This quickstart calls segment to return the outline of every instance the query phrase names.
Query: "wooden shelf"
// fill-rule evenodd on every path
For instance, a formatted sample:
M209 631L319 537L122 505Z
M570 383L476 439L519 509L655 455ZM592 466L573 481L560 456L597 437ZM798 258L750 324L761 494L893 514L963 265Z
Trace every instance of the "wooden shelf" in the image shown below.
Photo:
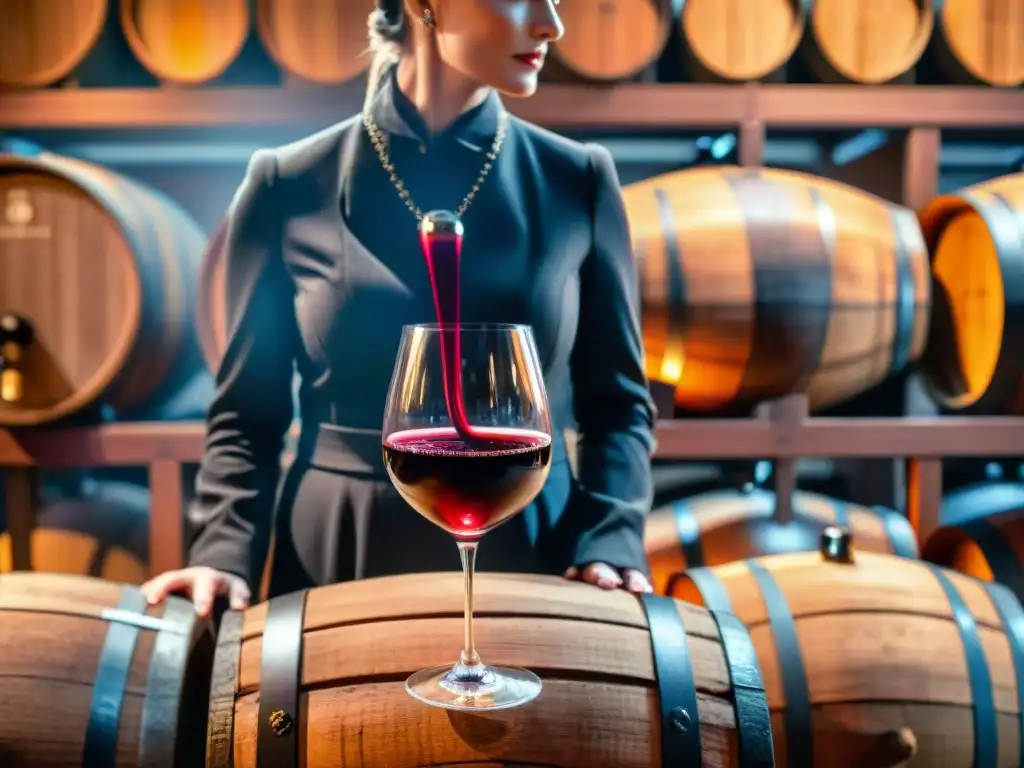
M784 128L933 127L956 128L1018 128L1024 125L1024 91L969 87L818 85L754 85L624 84L610 86L545 84L533 99L505 100L510 110L528 120L559 130L722 128L754 124ZM132 89L76 88L0 93L0 129L175 128L221 126L326 126L360 111L363 87L358 82L335 88L301 87L265 88L144 88Z
M906 513L919 536L927 536L939 523L943 456L1014 456L1024 450L1024 418L809 418L806 397L793 396L762 406L756 419L660 421L656 431L659 458L696 460L740 458L776 460L774 483L780 505L788 507L796 479L794 459L815 457L873 457L905 459L908 482ZM4 474L9 527L14 544L15 568L28 568L31 536L38 506L38 469L119 466L148 466L151 492L150 566L153 573L179 567L184 563L182 469L201 460L206 425L199 423L141 423L70 429L0 430L0 473Z
M1024 417L971 417L839 418L809 417L791 421L773 418L724 420L661 420L657 426L657 458L674 460L916 457L920 458L1014 456L1024 453ZM172 423L111 424L93 428L0 430L0 469L21 467L68 468L119 466L146 466L162 460L186 464L198 463L202 455L206 427L202 422Z

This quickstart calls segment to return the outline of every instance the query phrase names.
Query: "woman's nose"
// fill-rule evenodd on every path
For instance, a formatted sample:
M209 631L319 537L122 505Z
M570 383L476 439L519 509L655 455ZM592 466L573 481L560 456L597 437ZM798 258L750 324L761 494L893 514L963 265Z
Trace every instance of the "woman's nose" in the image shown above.
M564 26L556 10L557 0L542 0L532 5L536 8L532 26L532 36L537 40L552 42L559 40L564 35Z

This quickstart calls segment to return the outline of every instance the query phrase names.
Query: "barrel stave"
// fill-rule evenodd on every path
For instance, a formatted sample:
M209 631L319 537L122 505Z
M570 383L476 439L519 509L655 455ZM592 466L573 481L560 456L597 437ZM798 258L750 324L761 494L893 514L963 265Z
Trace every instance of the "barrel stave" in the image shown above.
M812 410L837 405L889 377L922 355L932 295L924 241L910 211L842 184L796 172L722 167L675 172L631 185L623 189L640 279L642 323L649 379L675 387L675 404L685 411L717 414L748 413L760 402L796 392L808 393Z
M201 765L205 725L204 701L207 696L213 637L208 623L198 620L189 602L173 597L161 606L149 606L138 589L95 579L44 574L17 573L0 575L0 639L5 651L0 657L0 681L5 692L4 702L17 702L17 706L5 707L0 724L0 752L6 768L75 768L86 763L92 768Z
M1020 698L1010 637L1014 630L997 607L988 588L981 582L918 562L859 552L854 564L825 563L817 553L802 553L735 563L678 579L673 596L700 604L720 602L719 594L706 586L709 577L721 585L734 612L749 629L762 669L772 715L776 755L779 766L798 766L800 752L786 734L807 733L812 744L814 764L842 766L891 765L895 762L864 762L879 748L897 753L894 735L908 728L916 741L915 765L973 766L975 761L974 707L991 706L992 721L983 720L985 748L995 750L992 765L1007 768L1018 765L1021 721ZM788 626L795 635L795 643L781 631ZM974 648L979 659L968 662L968 655Z
M519 665L536 670L544 679L544 693L529 707L477 716L424 707L406 694L403 681L413 671L456 657L462 639L461 574L390 576L306 592L302 645L290 651L302 657L301 686L295 685L307 766L337 765L337 755L361 767L413 768L426 764L487 763L545 765L572 768L599 765L654 768L663 764L659 670L664 661L652 640L646 604L623 592L604 592L560 579L480 573L475 587L477 644L487 663ZM709 765L737 766L740 745L730 663L717 618L699 607L669 601L670 612L685 629L686 656L693 670L702 761ZM261 638L267 615L277 611L274 623L281 621L285 604L272 602L248 610L234 639L217 647L223 660L238 652L239 664L224 664L214 689L237 673L233 729L215 721L211 734L233 733L235 767L259 766L261 684L267 671Z

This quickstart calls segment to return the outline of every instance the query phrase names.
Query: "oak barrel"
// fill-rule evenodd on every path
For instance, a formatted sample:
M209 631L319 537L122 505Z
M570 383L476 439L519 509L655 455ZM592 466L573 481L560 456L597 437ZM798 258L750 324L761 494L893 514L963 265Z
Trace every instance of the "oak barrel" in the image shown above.
M19 573L0 575L0 712L0 765L9 768L194 768L203 764L206 712L214 639L208 623L197 620L191 603L174 597L159 606L149 607L138 588L85 577Z
M1018 87L1024 84L1024 0L933 0L938 10L935 34L933 40L938 62L945 72L959 82L1004 87Z
M914 67L928 46L935 24L933 0L870 0L866 2L852 2L848 0L812 0L808 28L802 52L816 75L826 82L853 82L867 84L885 83L904 75Z
M321 84L337 84L354 78L368 68L371 58L368 54L367 35L367 19L376 6L375 0L262 0L256 0L256 19L258 33L269 55L286 72L305 81Z
M121 583L142 584L149 576L149 492L147 488L119 482L88 483L81 494L47 501L38 512L37 523L31 538L31 565L33 571L91 576ZM9 534L0 532L0 573L13 571L13 558Z
M238 57L249 35L251 22L247 0L120 0L119 15L124 36L133 54L147 70L161 80L181 84L196 84L217 78Z
M106 19L108 7L107 0L77 0L73 4L63 0L5 0L0 6L0 87L34 88L50 85L68 76L85 58L99 39Z
M733 617L651 595L639 599L622 591L609 592L551 577L479 573L475 586L477 646L485 662L525 666L542 676L544 691L530 706L480 716L423 706L405 693L404 680L417 669L457 660L463 637L461 573L407 575L357 581L277 597L241 613L224 614L212 678L207 768L314 768L344 764L353 768L416 768L427 765L541 765L556 768L653 768L672 765L771 766L772 762L768 715L748 634Z
M777 764L785 768L879 768L896 765L923 768L1019 768L1021 761L1024 661L1024 609L1009 591L920 561L853 551L848 539L833 527L820 553L778 555L685 573L673 584L672 595L719 610L730 610L749 628L768 692Z
M773 519L776 496L772 491L755 488L750 490L721 490L681 500L649 514L646 522L645 545L655 590L663 593L671 576L687 568L716 566L757 556L817 550L823 530L831 525L839 525L851 531L859 549L915 559L918 555L916 536L907 518L895 510L879 507L866 507L810 492L795 491L792 500L792 519L784 524Z
M673 18L672 0L611 0L598 3L575 0L560 5L557 10L564 24L565 34L554 46L552 52L558 62L572 72L588 80L601 81L627 80L656 62L667 43Z
M944 410L966 414L1024 414L1024 172L1001 177L935 198L918 215L931 255L934 306L929 342L922 361L923 380L930 394Z
M835 405L872 387L917 359L925 346L931 300L926 248L913 212L846 185L794 171L716 167L675 172L624 187L623 193L639 268L643 333L649 379L675 388L676 404L685 411L723 414L748 413L760 402L799 392L807 393L812 411Z
M806 22L805 3L800 0L687 0L682 6L680 22L686 49L696 67L697 75L709 73L713 78L732 81L758 80L778 70L788 62L801 40Z
M967 488L950 495L943 500L942 517L944 524L929 537L922 549L922 556L929 561L984 580L998 582L1008 587L1020 600L1024 601L1024 485L1009 483L994 483Z
M5 213L0 226L0 345L5 362L0 407L0 427L37 425L107 408L108 414L128 418L141 415L182 388L203 368L194 328L195 286L206 235L179 205L146 186L95 165L45 152L32 157L0 155L0 205Z

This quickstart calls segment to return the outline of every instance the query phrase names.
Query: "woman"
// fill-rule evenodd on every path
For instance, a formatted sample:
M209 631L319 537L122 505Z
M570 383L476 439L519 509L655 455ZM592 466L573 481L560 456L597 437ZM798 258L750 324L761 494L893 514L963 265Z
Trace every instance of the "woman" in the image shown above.
M463 208L462 320L525 323L534 327L555 423L555 456L547 485L532 506L486 536L477 560L480 569L558 573L606 588L649 591L642 545L643 516L649 504L653 411L643 370L643 353L636 308L636 275L618 181L610 156L603 148L577 144L507 115L497 91L518 98L533 95L547 48L563 31L552 0L404 0L380 0L369 22L375 57L363 114L284 148L256 153L231 207L228 248L229 337L208 419L208 434L193 513L199 531L190 550L190 568L157 576L144 587L154 603L172 592L189 592L200 614L209 613L215 596L225 595L235 610L247 605L267 557L271 519L276 521L270 583L271 596L321 584L401 572L460 569L457 550L448 535L402 502L382 467L380 431L388 385L403 324L435 321L430 286L418 240L417 210ZM275 502L282 437L293 417L291 384L296 366L301 378L299 397L303 428L298 453ZM562 435L575 421L579 432L577 471L574 479Z

